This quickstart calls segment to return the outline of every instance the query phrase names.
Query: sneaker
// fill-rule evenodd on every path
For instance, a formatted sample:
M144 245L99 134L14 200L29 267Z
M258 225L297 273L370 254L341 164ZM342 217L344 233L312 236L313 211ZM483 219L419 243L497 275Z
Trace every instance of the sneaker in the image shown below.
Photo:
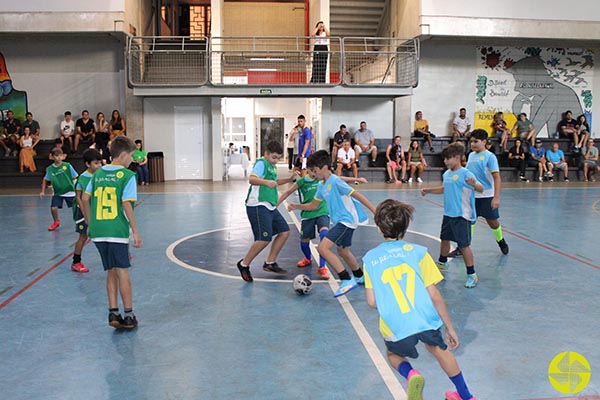
M412 183L413 181L413 179L411 178L409 178L407 183Z
M134 314L132 314L128 316L126 315L121 326L122 328L127 329L133 329L137 327L138 323L138 322Z
M452 391L448 391L447 393L446 391L445 398L447 400L463 400L457 392ZM474 396L467 400L476 400L476 398Z
M448 271L449 269L449 263L447 262L443 263L438 261L435 261L436 265L440 271Z
M249 266L247 266L243 267L241 263L243 259L240 259L237 264L237 267L243 280L247 282L253 282L253 280L252 275L251 275Z
M10 157L10 149L7 149L5 152L5 157Z
M539 178L538 176L538 181L541 182L543 182L543 179L541 175Z
M115 313L109 312L108 320L111 327L118 328L122 327L122 325L124 321L120 313Z
M267 264L266 261L263 265L263 270L267 272L270 272L278 274L285 274L288 272L284 269L280 268L276 262L271 264Z
M553 182L554 180L552 176L549 176L548 179L548 181Z
M317 274L323 278L325 279L329 279L330 277L329 271L328 271L327 267L319 267L317 270Z
M464 286L466 287L464 288L475 288L478 282L478 278L476 274L476 273L468 275L467 276L466 281Z
M72 264L71 269L73 271L81 273L85 273L89 272L89 268L88 270L83 263L79 262L80 263L76 263Z
M523 176L521 174L520 179L522 182L528 182L528 179L527 179Z
M420 178L422 177L418 177L417 180L418 183L423 183L424 181Z
M355 280L358 285L364 285L365 280L364 275L360 277L354 277Z
M504 238L499 241L497 241L502 253L503 254L505 255L509 253L509 248Z
M339 297L343 295L345 295L350 291L356 288L358 285L354 278L352 277L351 276L350 280L342 280L339 287L337 291L335 292L334 297Z
M449 259L450 258L454 258L462 256L462 252L461 252L460 248L457 247L448 254Z
M564 181L566 182L570 182L568 177L565 177Z
M389 184L393 183L393 180L392 179L388 179L387 178L386 183Z
M56 221L54 222L48 227L48 231L53 231L59 227L60 225L60 221Z
M370 167L376 167L376 160L371 160L369 164Z
M355 186L356 185L359 185L359 182L358 181L354 181Z
M424 377L416 370L414 369L410 371L407 379L408 385L407 396L407 400L422 400L422 394L425 382Z
M312 262L310 259L304 258L297 263L297 267L301 268L309 266L313 263Z

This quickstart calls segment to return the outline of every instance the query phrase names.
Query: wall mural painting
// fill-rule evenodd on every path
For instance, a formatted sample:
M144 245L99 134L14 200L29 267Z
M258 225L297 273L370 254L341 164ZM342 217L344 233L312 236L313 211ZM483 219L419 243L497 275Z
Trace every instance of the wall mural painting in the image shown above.
M512 129L519 113L524 112L532 122L540 137L554 137L557 131L557 127L566 110L571 110L574 118L584 113L590 126L592 117L592 93L594 58L594 49L519 47L502 47L482 46L477 48L476 106L474 124L475 128L482 128L493 134L491 126L495 112L502 111L508 127Z
M24 91L15 90L13 87L12 81L6 65L4 56L0 51L0 120L4 121L6 119L7 111L12 109L15 118L24 121L27 110L27 93Z

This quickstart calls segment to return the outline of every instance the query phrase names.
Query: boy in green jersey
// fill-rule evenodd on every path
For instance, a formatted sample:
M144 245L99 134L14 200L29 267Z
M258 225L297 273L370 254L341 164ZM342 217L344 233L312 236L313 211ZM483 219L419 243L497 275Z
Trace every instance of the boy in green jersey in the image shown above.
M247 282L254 281L250 272L250 264L258 254L268 246L274 235L275 237L266 261L263 266L264 271L280 274L287 274L286 270L278 266L276 260L289 235L289 225L277 209L278 199L277 186L293 181L297 175L293 175L287 178L278 179L276 164L283 156L283 148L277 141L269 141L263 156L257 160L249 178L250 186L246 200L246 212L251 225L254 237L254 242L243 259L238 261L237 267L243 280Z
M90 180L82 197L84 217L88 225L88 235L95 244L100 254L104 269L107 273L107 292L109 304L109 325L115 328L133 329L137 326L138 322L133 312L132 303L132 289L128 270L130 266L129 245L130 227L133 235L134 247L142 247L142 241L140 237L133 209L137 197L136 174L125 167L131 164L135 145L132 140L124 136L117 136L110 145L110 152L112 156L112 164L104 166L98 169ZM118 293L120 292L125 314L123 318L119 312L118 301Z
M46 169L46 173L43 179L41 188L40 197L45 196L47 182L51 183L53 190L53 196L51 202L51 212L53 219L53 223L47 229L52 232L60 226L60 221L58 215L58 208L62 209L63 201L67 204L67 207L72 208L75 195L75 191L74 180L79 176L74 168L67 162L63 162L63 153L61 149L55 148L52 152L52 158L54 162Z
M87 268L81 261L81 256L83 248L88 238L87 233L87 225L84 219L82 211L82 195L94 173L98 169L102 166L102 155L95 149L88 149L83 153L83 157L87 170L82 173L77 180L75 187L76 193L76 202L73 208L73 215L76 227L76 232L80 234L75 246L71 270L82 273L89 272Z

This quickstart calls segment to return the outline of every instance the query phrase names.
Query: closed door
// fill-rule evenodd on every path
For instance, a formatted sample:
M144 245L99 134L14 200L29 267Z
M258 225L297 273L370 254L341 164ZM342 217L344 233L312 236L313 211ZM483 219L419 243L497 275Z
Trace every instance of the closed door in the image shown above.
M176 179L204 179L204 170L203 165L206 158L204 154L203 143L203 108L198 106L175 106L174 111L175 119L174 123L175 135Z
M265 152L266 146L268 142L274 140L280 143L283 149L285 148L284 139L284 118L276 117L261 117L259 125L260 127L260 157Z

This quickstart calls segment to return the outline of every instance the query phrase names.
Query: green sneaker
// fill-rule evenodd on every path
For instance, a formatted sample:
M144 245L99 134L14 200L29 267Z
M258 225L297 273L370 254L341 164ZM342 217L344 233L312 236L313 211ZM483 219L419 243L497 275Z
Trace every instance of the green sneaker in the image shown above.
M441 263L443 262L435 261L436 265L440 271L444 272L449 270L449 263L447 262Z
M475 288L478 282L478 278L476 274L476 273L468 275L467 276L466 281L464 286L466 287L464 288Z
M425 382L424 378L419 371L412 369L408 376L408 380L407 400L423 400L422 394Z

